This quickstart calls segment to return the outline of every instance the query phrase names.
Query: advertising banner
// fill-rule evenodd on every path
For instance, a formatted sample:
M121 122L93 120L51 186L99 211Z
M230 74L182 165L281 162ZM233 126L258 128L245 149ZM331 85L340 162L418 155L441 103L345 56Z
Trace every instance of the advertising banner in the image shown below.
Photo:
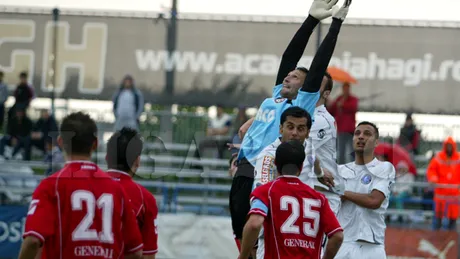
M17 258L20 248L22 241L22 234L24 230L25 217L27 213L28 207L26 206L0 206L0 258L5 259L10 259Z
M425 230L409 229L387 228L386 233L385 246L388 259L429 259L433 258L446 259L458 259L458 236L457 232L451 231L435 231Z
M30 72L30 78L39 96L49 96L53 81L51 76L56 75L55 89L59 97L85 99L110 99L126 73L132 75L136 81L136 86L143 91L147 101L156 104L214 105L218 103L233 106L242 105L257 106L271 93L282 53L301 23L287 22L257 22L226 18L221 20L183 18L178 21L177 50L171 54L166 51L166 40L168 20L157 20L153 18L110 16L100 13L83 12L79 15L61 14L58 27L54 28L50 9L49 14L6 12L0 13L0 68L6 72L6 80L13 88L17 81L18 72L25 70ZM336 49L330 65L345 69L358 79L358 84L353 87L353 93L361 99L360 110L389 111L413 109L422 112L460 112L460 92L456 90L460 81L460 50L456 41L460 36L460 30L455 28L344 24L340 33ZM316 30L299 65L309 66L316 49ZM165 72L175 70L173 97L165 94ZM321 28L321 37L326 35L329 25L324 23ZM341 91L338 86L334 95ZM51 70L56 63L56 72ZM57 55L53 56L55 48Z

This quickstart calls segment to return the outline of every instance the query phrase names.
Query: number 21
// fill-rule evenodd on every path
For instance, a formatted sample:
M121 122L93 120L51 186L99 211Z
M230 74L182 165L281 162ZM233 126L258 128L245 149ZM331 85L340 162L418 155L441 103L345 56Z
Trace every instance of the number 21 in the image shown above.
M91 192L83 190L77 190L72 193L71 198L71 202L72 210L83 210L83 201L86 202L87 213L72 233L72 240L77 241L99 241L103 243L108 243L112 244L114 242L114 238L112 230L113 202L113 198L112 194L102 194L97 201ZM97 231L93 229L89 229L93 223L95 215L96 206L102 210L102 229L101 233L97 233Z
M300 234L300 227L295 224L300 215L300 206L299 201L297 198L290 196L282 196L280 200L280 209L283 211L288 211L290 206L292 211L291 214L281 226L281 232L284 233L296 234ZM315 199L303 198L303 218L312 219L313 221L313 225L309 222L303 222L303 233L307 236L315 238L317 235L319 230L320 216L319 211L312 210L312 206L313 207L321 208L321 200Z

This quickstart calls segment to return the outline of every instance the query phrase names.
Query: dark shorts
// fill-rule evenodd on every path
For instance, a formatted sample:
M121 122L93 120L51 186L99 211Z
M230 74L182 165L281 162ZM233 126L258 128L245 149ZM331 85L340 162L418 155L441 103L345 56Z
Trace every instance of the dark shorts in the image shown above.
M232 222L232 226L234 234L237 239L241 239L244 226L246 222L247 216L250 209L250 196L252 189L254 178L249 177L245 176L251 170L253 175L254 167L249 163L240 163L234 178L233 179L231 188L229 201L231 218ZM241 176L241 170L247 171ZM240 174L237 173L240 171Z

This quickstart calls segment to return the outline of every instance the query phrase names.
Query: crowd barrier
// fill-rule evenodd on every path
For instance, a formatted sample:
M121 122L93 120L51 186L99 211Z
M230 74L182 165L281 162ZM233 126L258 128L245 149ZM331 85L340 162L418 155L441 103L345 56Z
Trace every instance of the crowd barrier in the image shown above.
M233 238L230 218L226 217L206 216L200 216L193 214L159 214L159 251L156 259L234 259L239 256ZM454 259L458 258L458 233L451 231L436 231L388 227L386 233L385 243L388 259L418 259L427 258ZM22 236L27 206L0 206L0 259L17 258L22 240Z

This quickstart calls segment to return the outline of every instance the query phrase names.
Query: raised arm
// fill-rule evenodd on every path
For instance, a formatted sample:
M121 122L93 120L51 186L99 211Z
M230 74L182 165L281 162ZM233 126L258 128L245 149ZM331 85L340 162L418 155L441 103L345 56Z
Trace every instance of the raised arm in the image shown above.
M319 21L332 15L332 8L339 0L314 0L309 12L309 15L295 34L291 40L283 54L277 76L276 81L276 85L281 84L289 72L295 69L304 52L310 37L312 35L314 28L318 25Z
M309 73L307 75L303 85L301 89L302 91L314 93L319 91L323 78L325 74L331 58L333 54L341 27L342 24L348 12L349 5L351 4L351 0L346 0L343 6L338 9L335 9L334 11L332 23L328 32L325 38L321 44L311 64Z

